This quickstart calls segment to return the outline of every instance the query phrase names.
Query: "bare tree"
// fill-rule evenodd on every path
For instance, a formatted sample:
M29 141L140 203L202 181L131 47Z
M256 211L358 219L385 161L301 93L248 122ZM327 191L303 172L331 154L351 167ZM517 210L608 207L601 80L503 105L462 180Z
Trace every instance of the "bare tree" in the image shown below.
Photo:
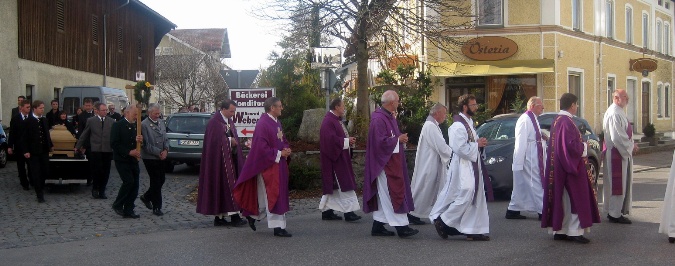
M287 21L289 26L300 22L303 26L294 26L290 28L311 30L318 29L321 33L335 38L343 42L346 47L344 54L350 61L357 63L357 111L360 117L367 118L369 114L368 103L368 88L369 84L367 68L369 58L387 59L395 55L410 55L416 50L425 52L425 45L440 49L451 56L455 54L462 40L455 37L451 32L473 27L473 18L471 1L459 0L267 0L264 6L258 10L258 15L265 18Z

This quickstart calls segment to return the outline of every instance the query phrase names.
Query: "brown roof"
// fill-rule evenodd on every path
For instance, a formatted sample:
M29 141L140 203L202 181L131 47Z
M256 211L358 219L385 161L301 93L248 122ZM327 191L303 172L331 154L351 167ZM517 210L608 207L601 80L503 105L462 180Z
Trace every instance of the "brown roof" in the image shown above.
M179 39L204 52L217 52L221 58L231 58L231 53L230 51L228 34L226 28L215 28L213 29L180 29L171 31L168 33Z

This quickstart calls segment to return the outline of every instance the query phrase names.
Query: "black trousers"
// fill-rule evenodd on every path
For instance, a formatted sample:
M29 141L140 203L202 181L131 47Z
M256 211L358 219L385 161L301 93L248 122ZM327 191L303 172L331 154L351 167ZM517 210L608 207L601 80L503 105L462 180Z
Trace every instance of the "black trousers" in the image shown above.
M28 187L30 183L30 181L28 177L30 174L30 167L28 170L28 176L26 166L29 160L24 157L23 152L19 152L15 151L14 153L15 155L17 166L19 177L20 184L24 187Z
M144 194L144 198L151 201L154 209L162 209L162 202L161 189L165 181L165 174L164 161L160 160L147 159L143 159L144 164L149 176L150 181L150 185L148 189Z
M88 158L89 162L91 176L93 180L93 190L97 190L100 193L105 193L109 177L111 167L111 163L113 156L112 152L91 152Z
M30 175L30 180L38 198L44 198L43 190L46 178L50 176L49 167L49 156L48 152L43 154L31 154L29 159L27 159L29 168L31 169L29 173Z
M86 158L88 159L87 164L89 168L89 171L84 170L86 169L80 169L85 173L84 177L85 175L87 179L87 185L91 184L92 182L92 173L93 165L92 165L90 157L91 157L91 153L90 149L86 149L85 154Z
M123 210L125 214L129 214L133 213L135 207L134 202L138 195L139 185L139 167L138 162L120 161L116 160L115 163L117 170L123 183L119 190L116 200L113 204L113 208Z

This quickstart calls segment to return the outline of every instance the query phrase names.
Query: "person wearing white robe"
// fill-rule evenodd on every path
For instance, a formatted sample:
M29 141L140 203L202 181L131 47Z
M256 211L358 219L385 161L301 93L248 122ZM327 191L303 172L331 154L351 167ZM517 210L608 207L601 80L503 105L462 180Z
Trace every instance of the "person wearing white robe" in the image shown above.
M431 109L429 115L422 128L418 143L411 187L413 200L415 209L409 213L408 218L411 224L426 224L419 218L427 218L446 179L448 164L452 155L452 151L449 146L445 143L439 124L446 120L447 116L447 108L440 104L435 104Z
M659 233L667 234L669 243L675 243L675 153L674 151L669 178L666 189L664 199L662 215L662 219L659 228Z
M530 117L527 112L521 115L516 123L515 132L515 143L512 166L513 176L513 188L510 202L505 217L507 219L525 219L527 218L519 213L522 211L531 212L535 212L541 217L543 202L543 188L541 182L541 170L545 169L545 165L546 159L542 157L546 154L546 143L547 137L541 133L541 129L537 117L543 113L544 107L541 98L534 96L528 100L527 106L529 111L534 115L534 121ZM541 135L539 142L537 140L537 128ZM540 155L538 151L538 144L543 148Z
M624 224L631 224L631 221L622 215L629 214L632 206L632 195L633 153L638 149L632 138L632 130L624 110L628 103L629 99L625 90L618 89L614 92L613 99L613 104L608 107L603 119L603 124L604 140L606 147L606 152L604 153L603 172L603 182L604 210L608 213L607 217L610 222ZM620 154L622 179L621 189L620 193L613 193L612 152L613 147Z
M484 187L483 178L478 178L478 186L475 185L475 177L472 162L482 163L479 148L487 146L486 138L478 138L474 126L474 122L471 118L478 108L474 95L463 95L459 97L458 105L463 111L459 114L469 125L472 137L470 138L465 127L462 123L456 121L448 128L449 145L453 152L447 179L430 213L429 219L433 221L439 235L445 239L449 235L465 234L468 240L476 240L487 241L491 239L484 234L489 234L489 219ZM482 176L481 167L478 167L478 176Z

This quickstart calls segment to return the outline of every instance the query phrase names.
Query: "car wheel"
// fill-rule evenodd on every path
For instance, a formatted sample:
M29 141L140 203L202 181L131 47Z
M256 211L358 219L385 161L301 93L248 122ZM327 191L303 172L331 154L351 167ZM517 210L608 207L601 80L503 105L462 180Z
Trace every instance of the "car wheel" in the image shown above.
M597 190L599 175L599 169L598 164L595 159L589 159L589 168L591 172L593 175L593 185L596 189Z
M7 162L7 158L8 154L7 153L7 149L6 147L2 147L1 149L0 147L0 168L4 168L5 167Z
M168 161L166 162L165 163L165 172L168 173L172 173L174 170L174 166L173 162L169 161Z

